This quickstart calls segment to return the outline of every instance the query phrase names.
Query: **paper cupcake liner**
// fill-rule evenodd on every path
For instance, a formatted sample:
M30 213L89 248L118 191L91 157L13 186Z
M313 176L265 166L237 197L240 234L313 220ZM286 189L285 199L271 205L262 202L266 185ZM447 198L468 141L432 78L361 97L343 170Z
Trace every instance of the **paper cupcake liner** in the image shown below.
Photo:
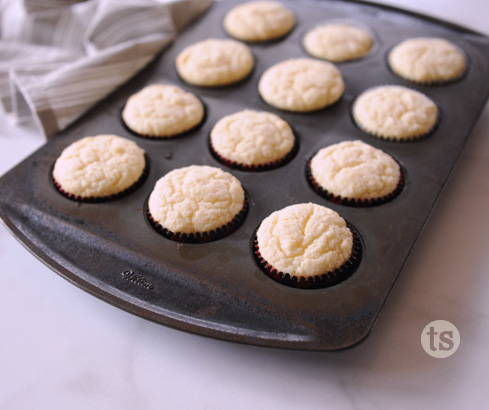
M414 136L402 138L390 137L392 136L386 136L364 128L357 122L352 112L351 116L354 124L354 125L363 132L373 137L383 140L392 142L403 143L410 143L420 141L425 139L432 135L437 128L440 122L440 118L441 114L439 107L438 108L438 117L435 123L432 128L425 133Z
M263 40L251 40L241 39L237 37L234 36L230 33L223 27L223 29L226 35L230 38L240 42L244 43L249 46L260 45L267 45L271 46L280 43L286 39L289 35L291 35L295 28L295 25L294 27L284 34L280 35L280 36Z
M311 165L312 158L306 163L306 178L311 188L319 195L325 199L338 204L355 207L371 207L383 204L390 201L399 195L405 185L405 171L399 163L400 173L399 181L395 189L390 193L384 196L374 198L360 199L349 198L334 194L322 187L315 179L312 174Z
M177 242L186 243L204 243L218 240L236 231L243 223L249 209L249 203L246 195L243 207L239 213L228 223L214 230L202 232L190 233L173 232L164 227L151 216L149 208L146 204L146 210L145 212L147 220L154 230L166 238Z
M292 287L302 289L318 289L333 286L345 280L355 272L361 261L363 251L360 236L357 230L351 224L347 222L348 227L352 233L353 237L352 251L349 259L343 265L332 271L319 275L311 277L300 277L279 271L266 261L260 253L255 229L252 239L253 253L255 261L262 271L268 276L279 283Z
M54 163L51 169L51 180L54 186L59 193L68 199L78 202L85 203L97 203L106 202L118 199L127 195L133 192L143 184L147 177L149 173L149 158L145 153L145 166L141 175L137 181L129 187L122 191L118 193L106 196L96 197L83 197L78 195L72 194L64 190L60 184L54 179L53 173Z
M280 167L286 164L292 160L298 152L299 148L299 144L297 138L294 133L294 144L292 148L285 156L278 160L256 165L252 165L240 163L226 158L220 155L214 148L211 141L210 136L208 139L208 144L209 150L212 155L217 161L230 168L239 170L244 171L265 171L275 169Z
M148 140L163 140L176 138L183 137L195 131L201 127L205 122L207 118L207 107L203 101L198 97L196 96L203 106L204 112L203 116L200 122L188 129L178 133L173 134L166 136L155 136L139 133L129 127L125 122L122 114L125 107L125 103L119 111L119 119L124 129L129 133L140 138Z
M437 118L433 126L427 131L418 135L403 138L399 138L388 136L386 136L371 130L368 130L360 125L358 121L356 120L353 112L353 108L356 100L356 97L352 102L350 108L350 116L353 123L359 130L368 135L382 140L387 141L401 143L410 143L423 140L430 136L435 132L441 122L442 112L440 107L431 97L429 98L433 101L437 108ZM382 86L381 84L370 88L374 88ZM387 85L393 85L391 84L384 84ZM368 91L367 89L362 92Z

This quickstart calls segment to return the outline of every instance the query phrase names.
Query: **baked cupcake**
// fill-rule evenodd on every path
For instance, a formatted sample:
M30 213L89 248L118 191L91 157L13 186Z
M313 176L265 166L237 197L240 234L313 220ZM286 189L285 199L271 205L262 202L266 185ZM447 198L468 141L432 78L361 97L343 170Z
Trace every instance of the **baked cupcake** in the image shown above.
M244 170L260 170L271 169L282 165L291 158L295 152L296 143L294 134L290 126L278 116L272 113L248 110L244 110L220 119L212 130L210 136L210 149L214 156L221 162L231 167Z
M308 58L300 58L287 60L277 64L266 70L259 82L259 92L262 98L269 104L277 108L294 112L307 112L319 110L333 104L344 94L344 83L341 74L333 64Z
M234 40L226 39L217 39L211 38L191 45L184 49L177 57L176 62L176 66L178 73L183 80L193 85L210 87L223 86L232 84L240 81L247 77L252 71L254 64L253 56L249 47L244 44Z
M374 43L373 37L370 32L362 28L351 25L335 23L327 23L316 27L308 32L303 39L303 45L307 52L315 57L335 62L343 62L361 58L369 53Z
M99 135L80 139L65 148L54 164L52 175L53 182L59 192L70 199L82 202L96 202L116 198L134 189L142 182L147 173L147 165L144 150L132 141L115 135Z
M382 151L360 141L346 141L328 146L320 150L315 154L307 165L307 177L310 184L315 191L326 199L346 205L359 206L369 206L382 204L392 199L403 189L403 176L399 164L389 155Z
M401 77L414 82L421 83L443 83L452 81L461 77L466 69L466 63L464 53L456 46L452 43L442 38L428 38L422 37L404 40L393 48L388 55L388 60L389 66L394 73Z
M205 111L202 102L194 95L176 86L155 84L146 87L130 97L127 101L122 112L122 119L127 128L134 133L140 136L151 138L167 138L176 136L182 134L195 128L203 122Z
M352 112L354 120L359 127L366 132L381 139L388 139L398 141L409 141L426 136L434 129L438 119L438 108L432 100L422 93L405 87L393 85L372 87L361 94L354 102Z
M250 42L261 42L273 40L283 37L292 30L295 24L295 14L280 3L275 1L252 1L234 7L226 16L224 20L224 28L230 35L239 40Z
M298 288L319 288L334 285L344 280L356 270L361 258L361 244L358 235L338 213L326 207L312 203L304 203L290 206L274 212L264 219L257 230L254 242L254 254L258 264L266 274L281 283Z
M159 233L172 240L192 243L207 242L219 239L231 233L238 228L245 218L248 207L244 189L238 179L223 170L214 167L193 165L171 171L158 180L148 200L147 216L151 224Z

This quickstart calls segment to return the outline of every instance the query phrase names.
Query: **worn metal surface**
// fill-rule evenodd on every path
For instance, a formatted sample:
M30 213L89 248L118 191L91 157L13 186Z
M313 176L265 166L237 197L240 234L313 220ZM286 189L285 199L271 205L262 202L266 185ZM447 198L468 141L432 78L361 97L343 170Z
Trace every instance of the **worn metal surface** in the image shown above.
M346 1L294 1L284 2L298 14L298 26L284 41L251 46L257 63L252 76L238 85L219 89L192 87L182 83L175 72L174 57L184 46L207 37L225 37L221 22L224 15L236 2L219 3L179 38L172 47L139 75L98 105L69 129L48 143L0 179L0 216L13 233L35 254L57 272L78 286L119 307L154 321L188 331L238 342L297 349L332 350L352 346L367 336L428 217L489 92L489 38L459 27L386 7ZM191 164L204 164L226 168L213 158L208 149L208 133L218 118L244 108L252 108L276 112L292 125L300 138L299 152L285 167L263 172L229 171L241 180L249 195L250 210L245 222L235 233L219 241L203 244L178 244L158 235L144 219L144 203L156 180L171 169ZM294 203L308 201L331 206L357 227L362 236L364 251L360 267L350 278L333 287L317 290L300 290L281 285L266 277L255 264L250 248L250 237L261 220L272 211ZM376 35L376 45L365 59L338 65L346 81L346 93L339 103L327 109L309 114L283 113L268 106L257 96L257 80L267 67L286 58L307 56L299 43L307 29L319 22L334 18L352 19L370 27ZM81 204L66 199L57 192L50 181L50 168L61 150L81 136L112 133L133 139L145 149L150 159L149 175L143 186L128 196L107 203ZM304 166L312 154L325 145L352 138L359 138L393 155L406 170L406 186L399 196L389 203L374 208L352 208L330 203L312 191L305 179ZM431 137L412 143L398 143L379 140L360 132L351 121L350 108L354 97L368 87L386 83L408 85L427 94L439 105L442 115L440 124ZM169 140L140 139L128 133L119 121L119 111L127 97L142 87L153 82L171 82L186 87L201 97L208 109L204 126L181 138ZM443 86L418 86L398 78L390 72L385 63L387 51L402 39L420 34L446 37L463 48L469 58L469 70L462 80Z

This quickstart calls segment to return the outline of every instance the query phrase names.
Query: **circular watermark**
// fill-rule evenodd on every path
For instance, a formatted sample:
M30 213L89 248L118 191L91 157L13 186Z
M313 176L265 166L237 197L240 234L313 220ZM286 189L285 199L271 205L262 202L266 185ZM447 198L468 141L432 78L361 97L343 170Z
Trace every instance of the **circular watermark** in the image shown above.
M427 324L424 328L421 334L421 344L425 352L429 355L435 358L446 358L454 354L457 350L460 344L460 334L456 326L451 322L444 320L436 320Z

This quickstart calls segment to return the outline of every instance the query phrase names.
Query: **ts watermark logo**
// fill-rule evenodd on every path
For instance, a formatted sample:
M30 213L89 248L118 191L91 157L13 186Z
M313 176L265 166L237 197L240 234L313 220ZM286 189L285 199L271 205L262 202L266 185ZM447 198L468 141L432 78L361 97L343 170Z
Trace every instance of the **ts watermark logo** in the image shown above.
M426 353L435 358L446 358L454 354L457 350L460 344L460 334L456 326L449 321L441 320L435 320L425 326L421 334L421 344Z

